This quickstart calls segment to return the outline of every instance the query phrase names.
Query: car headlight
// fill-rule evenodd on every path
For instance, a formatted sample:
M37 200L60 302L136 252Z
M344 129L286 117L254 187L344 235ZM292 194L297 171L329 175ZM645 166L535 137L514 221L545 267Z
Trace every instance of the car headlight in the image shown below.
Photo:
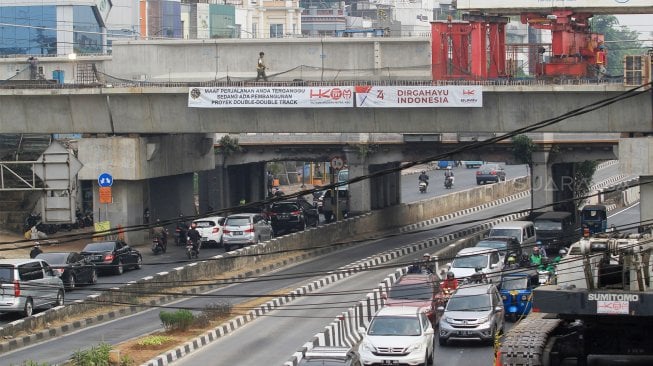
M502 300L505 300L503 301L507 300L507 296L502 294L501 296Z
M407 351L410 352L421 350L424 346L425 345L421 342L417 343L416 343L408 347Z
M369 352L373 352L375 351L375 347L368 341L363 341L361 345L362 349Z
M521 296L521 301L526 301L528 300L528 296L524 294Z
M445 320L447 323L454 324L454 319L449 317L446 317Z

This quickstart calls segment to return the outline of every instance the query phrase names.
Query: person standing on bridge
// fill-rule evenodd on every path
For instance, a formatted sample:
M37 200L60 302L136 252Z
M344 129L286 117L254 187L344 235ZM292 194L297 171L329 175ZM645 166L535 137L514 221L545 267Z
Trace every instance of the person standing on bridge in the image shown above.
M258 81L262 78L263 80L267 82L268 80L266 74L266 66L264 62L264 52L260 52L257 64L257 74L256 81Z

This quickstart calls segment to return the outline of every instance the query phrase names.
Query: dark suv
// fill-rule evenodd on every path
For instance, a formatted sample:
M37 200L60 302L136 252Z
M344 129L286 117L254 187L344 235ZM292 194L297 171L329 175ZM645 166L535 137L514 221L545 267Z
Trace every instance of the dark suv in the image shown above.
M476 177L477 185L483 184L487 182L498 182L506 180L506 175L505 171L501 165L496 163L482 164L476 172Z
M319 214L317 209L307 201L302 199L296 199L294 200L286 200L273 203L268 213L271 220L271 224L274 234L277 235L282 232L288 232L292 230L304 230L306 226L317 226L319 223Z

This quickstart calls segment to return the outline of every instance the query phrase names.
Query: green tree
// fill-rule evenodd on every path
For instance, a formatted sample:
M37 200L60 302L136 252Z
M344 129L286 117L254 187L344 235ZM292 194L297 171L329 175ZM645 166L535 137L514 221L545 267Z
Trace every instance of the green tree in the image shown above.
M533 164L532 154L536 147L535 143L533 142L531 138L525 135L519 135L512 137L513 149L513 155L517 162L524 163L528 165L530 170Z
M623 58L627 55L639 55L644 54L646 50L638 39L638 32L631 29L626 26L620 26L617 18L612 15L596 15L591 20L591 31L605 36L606 46L608 52L606 69L608 74L612 76L623 76Z
M574 171L573 180L573 184L574 198L583 197L590 193L590 188L592 184L592 179L599 162L586 160L586 161L574 163L573 173ZM577 209L585 203L585 199L577 199L574 200L576 208Z

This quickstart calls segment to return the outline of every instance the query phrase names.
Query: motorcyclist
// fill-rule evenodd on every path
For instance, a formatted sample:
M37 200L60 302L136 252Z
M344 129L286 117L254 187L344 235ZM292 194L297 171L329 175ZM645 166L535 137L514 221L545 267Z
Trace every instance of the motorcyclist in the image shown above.
M189 240L193 247L193 250L197 253L199 253L201 235L197 229L196 230L197 224L193 222L190 229L187 233L188 240Z
M43 252L40 248L40 247L39 243L36 243L33 248L30 252L30 258L34 258Z
M446 278L443 282L442 280L441 288L446 292L451 292L457 289L459 284L457 279L455 278L455 274L450 271L446 273Z
M423 182L428 186L429 182L429 177L424 170L422 170L420 176L419 174L418 180L420 183Z
M176 227L175 231L176 235L177 245L184 245L186 242L187 235L188 225L184 220L184 216L182 212L179 215L179 220Z
M151 232L152 238L157 239L160 241L164 252L167 248L167 232L165 228L161 225L160 219L156 219L156 226L154 226L151 230Z
M421 269L423 273L429 274L433 274L434 273L434 269L431 260L431 256L427 253L426 252L423 256Z
M447 167L444 174L445 180L445 182L447 178L450 178L452 187L453 185L455 180L454 173L451 166L447 166Z
M529 259L531 264L535 266L539 266L541 265L543 261L543 257L541 253L540 252L540 248L536 246L534 247L533 248L532 253Z
M419 261L415 260L408 268L407 273L410 274L421 274L422 272Z

